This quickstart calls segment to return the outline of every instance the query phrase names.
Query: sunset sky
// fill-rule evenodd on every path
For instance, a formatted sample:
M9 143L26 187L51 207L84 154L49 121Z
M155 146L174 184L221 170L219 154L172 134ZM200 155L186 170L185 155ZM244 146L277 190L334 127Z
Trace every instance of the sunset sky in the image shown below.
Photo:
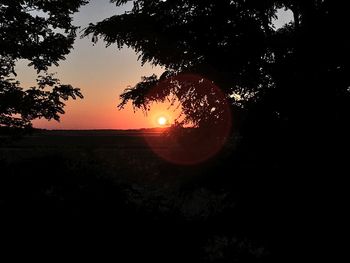
M34 121L34 126L38 128L55 129L126 129L145 128L157 126L157 116L166 115L171 123L174 114L171 110L167 110L167 105L155 105L146 117L142 111L134 112L131 105L120 111L116 107L119 102L119 96L126 87L133 86L140 81L141 76L148 76L154 73L159 76L164 69L158 67L154 67L148 64L141 66L141 62L137 60L138 55L133 50L126 47L119 51L114 45L106 48L104 41L99 41L95 46L88 37L82 39L78 37L74 45L74 50L67 56L65 61L61 61L59 67L52 67L49 72L57 72L56 76L60 79L62 84L70 84L81 89L84 96L84 100L69 100L65 108L66 114L62 115L61 122L41 120ZM74 24L84 29L90 22L96 22L113 15L123 13L131 8L131 3L118 8L107 0L91 0L89 4L81 8L79 12L74 15ZM27 67L28 61L22 61L17 64L18 77L23 87L29 87L35 84L36 75L32 68ZM276 23L277 27L289 21L289 15L284 14Z

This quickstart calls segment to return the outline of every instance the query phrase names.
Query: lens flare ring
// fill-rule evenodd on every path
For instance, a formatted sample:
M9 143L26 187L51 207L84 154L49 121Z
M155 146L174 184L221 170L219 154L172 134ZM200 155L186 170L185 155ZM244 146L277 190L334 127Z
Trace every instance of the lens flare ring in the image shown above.
M175 80L181 83L194 83L194 85L200 83L200 90L197 90L200 96L208 98L215 102L219 101L220 104L215 105L215 112L219 112L220 116L220 120L204 128L171 128L166 130L159 136L145 136L145 139L150 148L156 155L169 162L180 165L194 165L205 162L218 154L224 146L232 128L232 118L231 109L224 93L211 81L199 75L191 74L179 74ZM164 127L164 125L169 124L169 119L164 115L158 115L156 118L157 125ZM171 85L170 81L174 81L174 78L171 80L165 80L159 83L154 89L161 89L167 87L163 85Z

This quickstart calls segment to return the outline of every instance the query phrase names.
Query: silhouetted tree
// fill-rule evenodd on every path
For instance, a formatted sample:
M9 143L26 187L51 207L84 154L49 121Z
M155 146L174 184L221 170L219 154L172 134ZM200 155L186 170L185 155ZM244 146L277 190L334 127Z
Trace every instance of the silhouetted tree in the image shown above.
M59 60L64 60L72 47L76 34L77 27L72 24L72 14L78 11L79 7L88 2L83 0L72 0L46 1L36 0L32 1L24 0L0 0L0 126L14 127L21 128L31 126L32 119L42 118L59 120L59 115L64 113L64 101L70 98L83 97L78 88L74 88L70 85L63 85L51 74L47 73L48 69L52 64L57 65ZM29 66L33 66L38 74L43 71L44 75L38 75L37 86L24 90L16 80L15 63L23 58L30 61Z
M344 3L336 1L300 0L248 0L244 1L236 0L209 1L182 0L170 1L156 0L152 1L136 0L131 11L121 15L113 16L96 24L91 24L85 31L85 35L92 35L95 42L101 37L109 45L116 43L118 48L125 46L131 47L138 53L142 63L148 62L165 67L166 71L160 78L153 76L145 78L133 88L125 90L121 97L121 108L129 101L133 102L134 107L146 109L154 101L162 101L170 95L174 95L180 100L184 111L192 120L201 116L197 111L203 111L203 106L193 107L193 103L183 103L196 98L184 83L176 82L177 88L166 88L158 83L184 73L197 74L213 82L223 90L233 105L249 110L245 120L254 127L246 127L250 131L273 126L270 130L287 125L292 133L312 127L324 128L324 123L341 116L346 110L349 99L349 42L344 29L348 28ZM279 29L275 29L274 23L278 9L283 8L292 11L294 20ZM127 0L111 0L118 6L125 4ZM192 84L195 90L200 88L200 79Z
M241 123L237 124L237 114L234 114L234 126L243 135L236 151L232 153L228 162L222 162L220 169L212 172L212 182L222 183L222 174L227 175L226 180L240 195L241 212L234 213L244 218L236 229L243 229L255 236L261 235L272 238L276 250L285 256L298 254L306 241L300 239L306 232L307 218L315 218L312 214L325 190L329 188L329 177L345 162L345 156L340 149L349 133L348 122L350 110L350 41L347 35L349 26L346 2L331 0L200 0L136 0L131 11L121 15L116 15L88 27L84 35L92 35L92 40L97 41L100 37L109 45L116 43L118 48L125 46L133 48L139 55L141 61L165 67L166 72L159 78L152 76L144 79L134 87L126 90L121 96L123 106L130 100L134 107L146 109L154 102L162 101L170 95L180 98L184 112L191 118L203 117L195 111L202 112L202 106L211 109L208 105L191 103L198 98L194 95L201 87L201 78L187 86L176 77L185 74L194 74L211 81L225 93L227 98L240 112ZM287 9L293 13L293 20L277 30L274 25L278 9ZM327 172L327 187L319 176ZM119 6L128 1L113 1ZM161 83L172 83L175 78L175 87ZM296 245L300 247L294 251L288 250ZM263 228L270 229L264 235ZM275 218L284 218L278 223Z

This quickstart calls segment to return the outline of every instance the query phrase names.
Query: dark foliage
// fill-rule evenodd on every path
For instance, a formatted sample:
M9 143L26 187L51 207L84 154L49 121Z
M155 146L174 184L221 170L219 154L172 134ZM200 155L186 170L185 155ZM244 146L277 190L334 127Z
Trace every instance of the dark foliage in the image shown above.
M301 252L303 247L310 251L311 247L306 232L313 236L311 223L314 216L310 207L317 209L316 200L320 200L324 183L320 173L333 174L346 155L341 153L339 143L344 144L349 131L347 126L350 110L350 64L349 39L346 33L349 29L345 2L329 0L260 0L231 1L159 0L150 1L136 0L132 11L111 17L88 27L84 35L92 35L92 41L102 39L109 45L116 44L119 49L127 45L137 51L142 63L148 62L165 67L166 71L161 77L145 77L134 87L123 91L121 108L131 100L134 107L147 110L153 102L178 99L189 122L201 123L202 118L215 119L215 114L205 114L204 108L212 109L213 105L206 105L211 101L196 95L201 88L202 80L210 80L223 91L233 110L233 127L241 139L236 149L221 165L219 170L207 171L211 178L210 184L227 184L235 187L235 191L242 193L240 201L244 211L253 217L266 217L260 224L250 231L257 233L266 227L263 222L270 222L267 236L276 243L284 244L291 249L283 252L290 258ZM293 21L279 29L273 27L278 9L287 9L293 13ZM184 74L193 74L201 77L196 81L172 81ZM217 238L215 246L220 246L220 242L228 244L235 241ZM226 182L219 182L217 174L224 174L228 177ZM249 225L249 220L236 225L237 228ZM119 6L127 1L113 1ZM263 209L267 203L270 209ZM160 85L165 82L171 85Z
M145 78L133 88L125 90L121 97L121 108L129 101L133 102L134 107L146 109L153 101L164 101L167 96L173 95L179 99L186 116L199 119L204 116L196 116L201 109L193 109L184 101L202 100L189 92L186 96L186 83L179 83L177 88L155 88L159 82L182 73L198 74L204 78L212 81L224 91L232 104L245 109L249 125L257 125L260 121L275 125L264 125L273 130L277 127L288 125L294 132L312 126L321 129L324 123L345 113L349 99L349 41L345 33L348 26L344 4L330 0L322 1L311 0L307 1L276 0L250 1L193 1L189 0L167 1L141 1L135 1L132 11L111 17L88 27L85 31L85 35L92 34L94 42L101 38L109 45L116 43L118 48L129 46L138 52L142 62L148 62L166 67L166 71L159 79L155 76ZM295 20L278 30L273 27L278 7L292 10ZM193 82L194 89L201 89L200 83ZM128 1L112 1L119 6Z
M39 158L30 158L12 162L0 159L1 170L0 185L1 230L5 225L11 236L18 232L21 240L16 242L18 248L26 247L34 249L38 247L56 251L65 256L69 247L74 255L89 256L95 253L106 253L114 259L147 260L158 262L177 262L187 260L210 262L227 262L227 260L265 262L271 260L270 247L264 240L255 240L253 235L247 236L246 231L250 226L242 223L250 216L241 208L237 208L230 193L225 190L214 187L210 188L199 182L184 185L178 189L149 184L121 183L109 176L105 165L97 161L94 155L79 160L77 156L69 158L60 154L54 154ZM119 167L125 167L130 177L130 164L117 163ZM173 168L168 164L163 164L165 172ZM234 229L238 221L242 225L243 229ZM34 235L36 239L29 242L26 238ZM114 171L113 176L121 176ZM162 176L170 176L166 172ZM3 239L6 231L2 231ZM146 163L141 164L146 167Z
M37 118L42 118L59 120L59 115L64 113L64 101L70 98L83 97L78 88L74 88L70 85L63 85L47 71L52 64L57 65L59 60L63 60L72 47L76 34L76 27L72 25L72 14L78 11L79 6L88 2L82 0L60 1L9 1L5 0L0 2L0 120L0 126L20 128L31 126L31 121ZM38 85L25 90L21 87L19 82L12 78L16 77L15 63L22 59L26 59L30 62L28 66L33 66L39 73L44 72L43 76L39 75L37 81Z
M85 254L95 249L116 251L117 255L140 261L147 259L165 262L270 262L299 261L305 259L304 249L312 253L314 229L320 220L311 213L324 203L318 192L331 189L322 185L321 170L330 177L334 171L325 169L331 158L324 158L333 142L347 136L347 124L349 109L349 41L346 35L348 24L345 4L339 1L295 0L196 1L192 0L134 1L134 9L126 14L112 17L88 28L85 35L93 34L94 42L100 36L109 44L117 43L120 49L124 44L135 49L143 61L164 66L167 70L160 78L153 76L143 78L142 82L122 94L122 107L131 100L136 108L148 109L152 102L164 101L170 96L170 102L180 101L188 121L198 128L221 116L219 111L212 110L222 103L201 92L207 81L221 88L234 110L234 128L240 132L234 150L230 148L200 166L183 167L159 161L151 163L151 152L131 143L140 155L133 156L121 147L119 155L113 155L110 147L104 157L100 157L100 164L96 164L97 155L90 159L84 155L78 156L76 148L71 154L77 157L73 160L57 156L13 162L1 161L0 206L4 218L32 218L38 222L51 222L53 218L60 222L56 234L48 233L49 238L60 236L76 250L78 244L82 245ZM117 163L106 174L124 173L124 177L130 178L131 170L135 169L137 175L161 175L165 191L158 185L152 187L150 183L122 185L104 177L107 156ZM295 21L276 31L273 26L277 8L287 8L293 12ZM171 189L171 177L193 175L200 174L182 184L180 190ZM101 154L101 144L93 145L90 137L81 144ZM12 72L12 60L5 60L2 72ZM72 144L78 140L72 136L63 140L58 144ZM51 76L42 83L55 83ZM111 1L120 6L128 1ZM28 109L25 116L36 116ZM324 225L316 230L323 233ZM198 76L191 79L182 76Z

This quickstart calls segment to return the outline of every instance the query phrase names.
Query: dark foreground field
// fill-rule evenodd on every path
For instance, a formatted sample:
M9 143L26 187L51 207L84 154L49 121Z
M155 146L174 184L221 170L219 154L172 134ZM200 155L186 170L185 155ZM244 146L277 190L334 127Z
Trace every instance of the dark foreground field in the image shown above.
M48 246L52 249L67 249L87 255L99 251L104 255L108 253L119 259L126 257L130 260L149 260L167 262L265 262L278 261L287 245L283 243L292 226L286 227L286 204L281 194L285 189L276 189L270 184L276 181L275 171L271 170L269 175L256 174L256 171L267 171L262 162L259 167L249 167L230 142L219 155L200 165L184 166L168 163L154 154L145 141L145 135L159 142L159 147L169 147L160 131L143 131L43 131L12 141L3 137L0 152L1 175L0 180L0 209L2 225L10 232L15 246L32 244L34 235L42 241L37 247Z

